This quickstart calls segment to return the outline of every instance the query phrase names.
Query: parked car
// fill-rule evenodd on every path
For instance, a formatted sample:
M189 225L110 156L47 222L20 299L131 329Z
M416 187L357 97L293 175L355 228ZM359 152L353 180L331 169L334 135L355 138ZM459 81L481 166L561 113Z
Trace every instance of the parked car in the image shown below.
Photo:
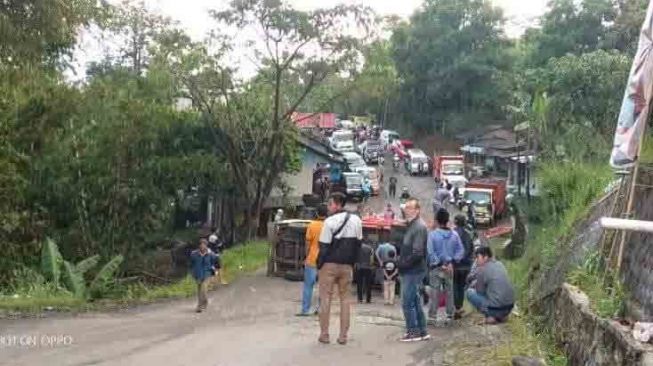
M347 197L352 198L359 198L359 199L363 197L362 182L363 184L363 177L361 174L353 172L347 172L342 174L343 175Z
M381 139L381 143L382 143L384 148L386 148L394 142L394 141L399 139L400 137L399 133L395 131L391 130L383 130L380 135Z
M367 166L364 160L360 155L353 152L346 152L342 153L344 159L351 172L355 171L355 169L363 167L367 167Z
M365 178L370 179L372 188L372 195L376 195L380 194L380 187L379 176L376 168L370 167L358 167L354 172L361 174Z

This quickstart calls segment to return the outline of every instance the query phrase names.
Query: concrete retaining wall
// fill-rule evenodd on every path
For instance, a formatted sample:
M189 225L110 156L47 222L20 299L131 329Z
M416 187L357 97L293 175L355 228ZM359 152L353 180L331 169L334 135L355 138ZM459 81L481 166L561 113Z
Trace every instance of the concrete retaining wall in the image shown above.
M568 358L569 365L595 366L653 366L653 346L636 341L631 335L630 328L622 326L617 322L600 318L593 314L589 307L589 301L586 295L577 288L565 283L555 295L552 324L556 341L563 347Z

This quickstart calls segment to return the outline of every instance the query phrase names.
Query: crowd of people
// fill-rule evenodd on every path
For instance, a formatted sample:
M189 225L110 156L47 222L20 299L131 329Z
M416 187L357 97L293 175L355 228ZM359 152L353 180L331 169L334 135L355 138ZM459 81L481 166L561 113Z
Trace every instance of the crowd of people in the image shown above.
M514 301L513 289L504 266L494 258L490 247L475 248L464 215L457 215L450 226L450 213L444 208L439 208L436 214L437 228L430 231L420 216L421 209L419 200L411 197L406 200L403 210L406 228L403 238L400 243L380 243L376 249L364 238L361 219L356 215L345 210L345 196L336 192L329 197L328 207L319 209L319 217L309 225L306 236L307 255L305 265L301 310L299 316L319 315L320 323L319 343L330 343L329 324L331 300L336 288L340 303L340 332L336 342L346 345L350 321L350 293L352 282L356 279L358 303L370 303L372 299L372 289L377 269L383 274L383 300L385 305L394 305L396 293L400 292L401 304L406 324L406 331L399 341L406 342L430 339L426 323L436 323L439 307L444 304L447 324L463 316L463 304L465 299L484 316L484 323L491 324L504 322L511 312ZM311 309L313 287L317 282L319 290L318 303L315 309ZM383 215L394 218L392 207L388 205ZM428 298L428 314L423 311L424 295Z
M401 199L401 211L406 227L402 240L395 243L372 243L365 240L361 217L345 210L346 195L340 192L331 192L326 204L317 208L317 217L308 226L306 232L306 256L304 264L301 308L298 316L319 315L320 333L318 339L320 343L330 343L329 320L332 300L337 288L340 310L340 328L337 343L343 345L347 343L350 323L351 305L350 300L352 281L356 281L358 303L370 303L377 273L382 275L384 305L395 305L395 297L399 294L407 331L399 341L408 342L430 339L426 323L437 323L439 307L445 306L445 324L463 317L463 304L465 299L484 316L484 323L493 324L506 321L514 305L513 288L503 264L495 259L489 247L474 247L473 233L465 215L456 215L452 222L446 203L451 197L451 188L443 184L438 187L432 202L436 227L431 231L422 219L420 202L403 189ZM198 313L206 309L208 280L221 270L219 256L210 249L208 238L201 238L198 249L191 254L191 272L198 285ZM392 222L395 217L391 204L387 204L383 218ZM312 307L313 289L318 285L318 302ZM389 191L391 198L395 194L393 186L391 177ZM424 304L428 304L428 312L424 312Z

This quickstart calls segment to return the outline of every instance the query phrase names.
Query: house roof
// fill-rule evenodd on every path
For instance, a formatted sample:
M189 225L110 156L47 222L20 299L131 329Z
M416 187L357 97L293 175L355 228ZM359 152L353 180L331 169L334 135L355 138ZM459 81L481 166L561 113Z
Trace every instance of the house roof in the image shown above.
M487 133L496 130L505 128L499 124L492 124L490 125L482 126L477 128L460 133L456 135L456 138L463 140L474 139L486 134Z
M297 137L297 141L306 148L323 157L334 163L344 164L344 159L341 153L336 152L332 152L326 145L321 142L316 140L305 134L300 133Z
M313 127L326 128L336 128L336 117L335 113L306 113L294 112L291 118L299 128L309 128Z

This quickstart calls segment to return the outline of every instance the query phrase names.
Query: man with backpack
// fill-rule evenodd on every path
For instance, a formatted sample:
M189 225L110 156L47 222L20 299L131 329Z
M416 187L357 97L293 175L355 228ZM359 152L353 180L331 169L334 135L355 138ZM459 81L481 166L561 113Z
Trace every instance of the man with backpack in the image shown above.
M453 282L454 264L462 259L464 254L464 250L460 239L457 233L449 228L448 225L450 216L447 210L440 208L436 214L436 221L438 225L437 229L429 233L427 244L428 261L429 269L429 281L431 289L429 316L434 322L437 318L437 314L441 292L447 294L446 308L447 322L452 320L454 313L454 305Z
M362 223L360 217L345 211L346 195L336 192L331 194L328 203L328 210L331 215L325 220L319 239L320 246L317 265L319 270L318 274L320 306L319 314L320 330L319 342L326 344L330 343L329 332L329 324L331 300L334 291L334 287L337 283L340 302L340 332L337 342L342 345L346 344L350 321L350 304L349 295L353 274L353 267L360 257L362 234Z

